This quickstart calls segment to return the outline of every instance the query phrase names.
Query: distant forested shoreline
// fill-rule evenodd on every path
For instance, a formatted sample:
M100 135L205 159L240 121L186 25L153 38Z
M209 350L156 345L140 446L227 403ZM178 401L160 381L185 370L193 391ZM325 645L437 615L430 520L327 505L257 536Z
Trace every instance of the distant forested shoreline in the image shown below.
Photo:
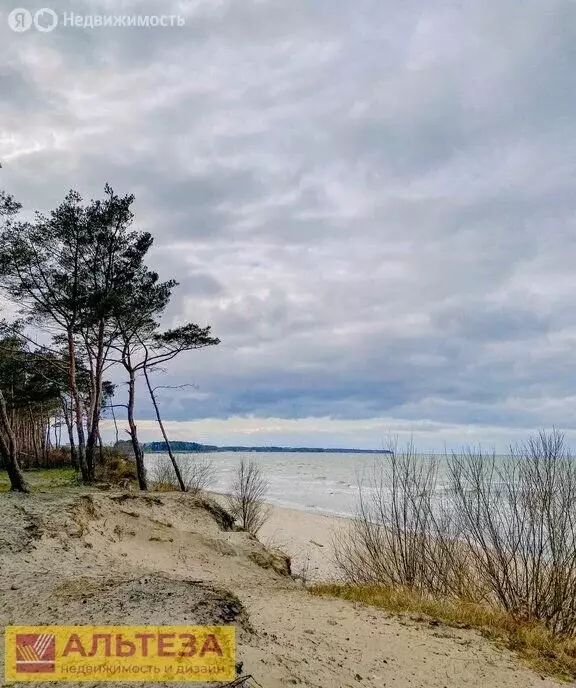
M217 452L250 452L273 453L331 453L354 454L391 454L392 452L388 450L374 450L331 448L288 447L268 446L257 446L253 447L239 446L223 446L207 445L194 442L178 441L171 441L170 445L173 451L182 452L196 452L200 453ZM144 451L158 453L168 452L168 445L164 442L151 442L143 445Z

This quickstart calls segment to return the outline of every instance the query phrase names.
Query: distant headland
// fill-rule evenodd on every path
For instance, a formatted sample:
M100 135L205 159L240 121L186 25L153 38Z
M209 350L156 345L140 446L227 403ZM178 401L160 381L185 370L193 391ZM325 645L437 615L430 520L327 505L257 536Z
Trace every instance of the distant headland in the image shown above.
M242 446L218 446L201 444L196 442L174 441L169 444L174 452L196 452L200 453L219 452L241 452L280 453L330 453L353 454L390 454L394 452L387 450L378 450L331 448L289 447L269 446L256 446L252 447ZM166 442L150 442L143 445L144 451L158 453L167 452L168 448Z

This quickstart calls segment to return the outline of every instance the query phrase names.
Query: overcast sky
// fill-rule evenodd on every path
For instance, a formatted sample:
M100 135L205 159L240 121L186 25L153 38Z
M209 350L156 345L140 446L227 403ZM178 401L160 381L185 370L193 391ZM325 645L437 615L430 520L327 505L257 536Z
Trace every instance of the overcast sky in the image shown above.
M89 198L100 195L106 180L120 193L135 192L137 226L156 236L151 262L161 275L181 282L166 318L166 326L190 320L212 326L222 345L183 357L162 376L161 384L197 383L198 390L164 392L161 405L175 437L221 443L276 443L378 448L388 435L413 435L418 446L427 450L477 441L500 449L537 428L557 425L576 441L576 193L576 0L226 0L51 2L57 13L173 15L185 16L185 27L86 29L59 25L52 32L11 32L6 16L17 5L3 0L0 39L0 183L29 209L50 209L73 187ZM141 402L139 416L144 440L158 437L149 405ZM44 1L19 5L35 11Z

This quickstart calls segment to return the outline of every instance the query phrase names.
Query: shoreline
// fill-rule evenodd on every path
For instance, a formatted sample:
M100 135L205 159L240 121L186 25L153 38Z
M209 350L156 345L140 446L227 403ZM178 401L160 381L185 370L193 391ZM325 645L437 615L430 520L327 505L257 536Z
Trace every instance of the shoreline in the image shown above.
M290 556L292 564L292 573L307 582L326 582L339 580L341 576L334 560L333 538L336 533L346 528L352 519L339 516L334 516L295 509L291 509L270 504L270 517L258 534L258 539L267 546L278 548Z
M333 555L333 540L334 534L348 527L353 518L309 511L301 509L278 506L270 502L266 502L270 512L270 516L259 532L257 537L266 547L279 549L291 557L293 574L308 582L320 583L339 580L340 576ZM225 507L225 494L209 491L208 494Z
M292 502L284 502L280 500L274 500L267 497L264 501L271 507L288 511L303 512L312 515L325 516L325 517L341 519L345 521L353 520L357 514L350 512L341 512L328 509L324 509L321 507L310 507ZM210 488L203 491L212 496L218 498L226 498L228 492L221 492Z

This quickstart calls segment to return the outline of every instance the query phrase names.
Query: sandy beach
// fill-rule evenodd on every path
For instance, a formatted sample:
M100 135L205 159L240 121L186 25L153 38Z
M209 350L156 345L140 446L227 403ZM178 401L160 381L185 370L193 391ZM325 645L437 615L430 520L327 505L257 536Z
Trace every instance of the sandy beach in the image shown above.
M279 548L291 557L293 573L309 582L331 581L339 579L339 573L333 558L333 540L334 534L349 527L350 519L279 507L272 505L270 519L264 524L258 538L266 545Z
M333 558L333 540L334 534L350 526L351 519L296 509L291 509L268 504L270 516L258 534L258 538L265 546L282 550L291 558L293 574L311 583L338 580L340 576ZM222 507L226 507L226 498L219 493L209 493Z
M551 688L556 684L521 666L514 654L497 648L475 632L419 622L355 603L313 596L289 575L286 557L269 550L250 534L233 530L230 518L212 502L174 493L69 493L32 496L4 495L0 503L0 625L105 624L174 625L235 625L238 657L244 674L251 674L263 688L283 688L296 685L306 688L458 688L465 686L476 688ZM329 547L334 529L347 525L345 520L305 512L274 508L261 537L283 547L292 557L295 571L309 560L309 570L317 580L332 577L336 571L330 561Z

